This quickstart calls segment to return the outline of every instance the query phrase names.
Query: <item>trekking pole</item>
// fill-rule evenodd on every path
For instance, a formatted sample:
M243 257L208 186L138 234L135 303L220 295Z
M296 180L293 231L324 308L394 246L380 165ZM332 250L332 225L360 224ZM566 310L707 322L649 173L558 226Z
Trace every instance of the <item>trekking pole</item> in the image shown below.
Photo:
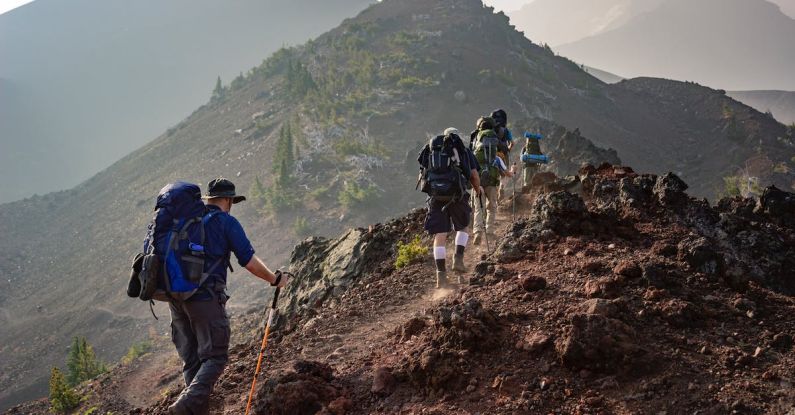
M269 311L261 346L249 396L246 408L245 415L249 414L257 381L257 379L261 372L264 353L267 346L268 338L280 292L280 287L277 287L275 291L271 307ZM293 274L286 272L281 272L289 278L293 278Z
M490 252L490 249L488 237L488 233L486 227L486 216L485 218L486 213L483 206L482 195L482 191L478 194L478 198L483 226L484 237L487 248L487 252Z
M512 178L512 222L516 222L516 185L515 187L516 179L516 170L515 168L516 164L514 161L513 165L514 169L514 174Z

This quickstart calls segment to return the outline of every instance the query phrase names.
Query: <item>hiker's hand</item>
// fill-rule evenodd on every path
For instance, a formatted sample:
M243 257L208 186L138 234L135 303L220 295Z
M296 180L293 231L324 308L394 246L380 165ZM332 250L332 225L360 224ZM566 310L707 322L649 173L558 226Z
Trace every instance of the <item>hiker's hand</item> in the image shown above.
M271 282L271 285L278 288L282 288L286 286L289 279L288 274L283 272L279 270L278 270L274 272L274 274L276 278L272 284Z
M286 273L282 273L282 278L278 285L276 286L279 288L284 288L287 284L289 281L289 277Z

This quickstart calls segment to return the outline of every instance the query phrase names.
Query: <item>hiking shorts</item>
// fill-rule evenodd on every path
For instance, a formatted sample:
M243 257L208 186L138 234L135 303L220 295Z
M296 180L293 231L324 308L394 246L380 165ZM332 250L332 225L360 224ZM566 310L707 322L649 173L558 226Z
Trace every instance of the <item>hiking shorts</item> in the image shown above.
M454 229L456 231L461 231L465 229L469 226L471 213L472 211L469 202L469 196L465 194L458 200L450 204L444 211L442 210L448 202L439 202L428 199L428 212L425 219L424 228L430 234L448 233Z

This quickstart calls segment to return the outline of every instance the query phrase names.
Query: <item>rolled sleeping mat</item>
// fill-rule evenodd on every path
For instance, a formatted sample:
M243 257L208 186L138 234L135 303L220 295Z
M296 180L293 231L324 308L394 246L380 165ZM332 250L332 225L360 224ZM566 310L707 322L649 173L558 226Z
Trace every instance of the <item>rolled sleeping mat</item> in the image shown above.
M549 158L547 155L529 154L523 154L520 159L525 163L542 164L546 164L549 162Z
M524 133L524 137L530 139L535 139L540 140L544 137L540 134L539 134L528 132L527 131Z

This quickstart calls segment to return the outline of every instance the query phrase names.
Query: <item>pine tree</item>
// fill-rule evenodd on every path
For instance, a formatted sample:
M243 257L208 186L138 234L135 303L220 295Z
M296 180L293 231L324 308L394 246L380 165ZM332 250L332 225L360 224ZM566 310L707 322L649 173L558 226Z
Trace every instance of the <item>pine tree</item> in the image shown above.
M64 413L78 406L80 398L77 394L67 383L61 371L54 366L51 371L51 375L49 383L49 402L53 410L56 412Z
M107 371L105 364L98 360L91 345L87 343L86 337L74 337L72 346L67 357L67 365L69 372L67 379L69 384L74 386L82 382L93 378Z
M218 76L216 82L215 87L212 92L211 101L215 102L221 100L224 96L224 90L220 76Z
M80 362L82 352L81 351L81 343L76 335L74 338L68 354L67 361L68 374L67 378L69 385L78 385L84 376Z
M290 125L288 124L281 128L279 138L277 142L276 149L272 161L272 172L277 176L276 183L279 187L286 188L292 183L292 171L295 165L294 146L294 142Z
M254 181L249 192L250 197L257 208L262 207L265 203L266 193L266 189L262 184L258 176L256 176Z

